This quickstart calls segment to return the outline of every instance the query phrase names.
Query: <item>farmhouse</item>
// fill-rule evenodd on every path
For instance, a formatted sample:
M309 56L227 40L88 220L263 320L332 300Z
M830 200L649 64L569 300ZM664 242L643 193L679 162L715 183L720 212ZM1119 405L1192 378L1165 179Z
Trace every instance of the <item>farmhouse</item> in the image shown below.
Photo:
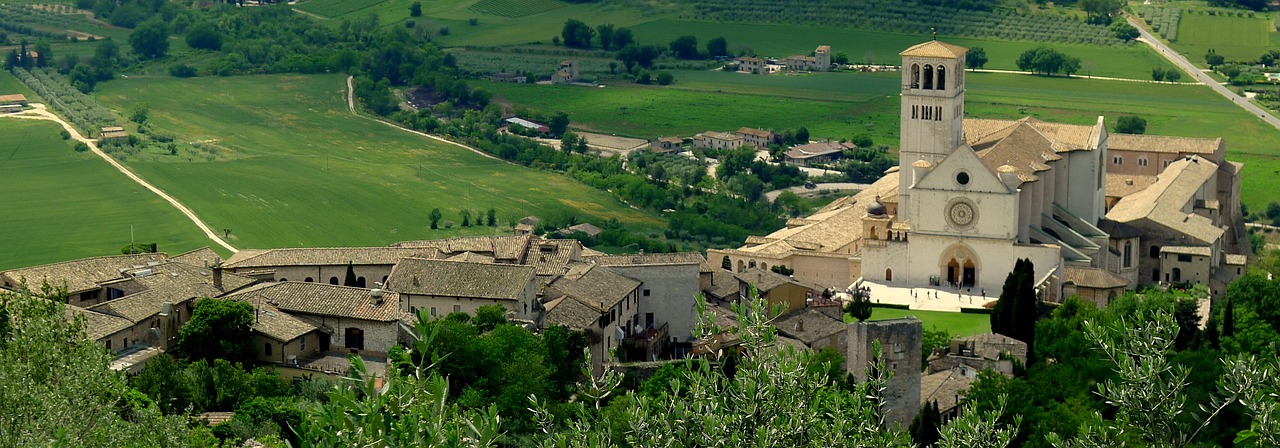
M711 131L707 131L693 136L693 143L694 147L720 150L729 149L736 149L744 144L744 139L737 134Z
M102 127L99 134L99 140L102 141L121 140L128 137L128 133L123 127L117 126L113 126L109 127Z
M744 127L737 130L736 133L743 138L744 143L760 148L766 148L771 145L776 144L780 144L782 140L781 136L770 131L748 127Z
M806 167L816 164L825 164L842 158L844 150L857 150L857 146L850 143L825 141L790 147L784 154L784 163L797 166Z
M541 133L545 134L550 132L550 128L545 125L531 121L517 117L512 117L504 120L507 123L512 126L519 126L528 129L536 130Z
M676 152L680 150L683 144L683 140L679 137L660 137L650 145L651 150L660 153Z
M815 49L814 56L794 55L784 58L782 62L788 70L795 71L828 71L831 67L831 48L827 45L821 45Z
M10 113L22 111L28 104L26 97L21 94L9 94L5 95L0 95L0 113Z
M527 83L527 77L514 73L500 72L496 72L489 76L489 80L496 82L519 83Z
M1102 116L1091 126L1055 124L1029 118L1014 121L964 119L964 48L932 40L903 51L900 165L859 194L838 200L808 217L790 220L785 228L767 236L749 238L741 249L707 251L711 261L743 273L752 264L787 265L799 282L842 289L858 281L913 287L946 286L974 291L998 291L1016 259L1027 258L1034 263L1037 290L1043 300L1058 301L1065 293L1110 296L1121 278L1130 289L1144 284L1186 282L1207 284L1215 295L1222 293L1248 249L1242 226L1239 202L1240 164L1224 160L1222 140L1109 135Z
M546 297L556 297L548 303L547 325L561 325L586 331L594 366L598 371L602 363L615 360L610 351L621 345L624 339L647 336L639 326L640 282L623 276L592 263L576 262L570 265L568 271L547 286ZM564 305L568 307L555 311Z
M561 62L552 77L551 81L554 83L567 83L576 82L579 77L579 60L575 59L570 59Z
M756 74L768 74L768 67L766 62L764 59L755 57L740 57L734 60L738 63L738 72Z

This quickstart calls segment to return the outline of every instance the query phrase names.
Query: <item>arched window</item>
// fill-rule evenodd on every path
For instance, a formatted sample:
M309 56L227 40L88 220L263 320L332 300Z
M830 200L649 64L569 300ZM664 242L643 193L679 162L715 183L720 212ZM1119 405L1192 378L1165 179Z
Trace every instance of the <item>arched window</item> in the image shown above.
M891 268L887 268L885 272L885 281L892 281L892 270Z
M768 270L769 268L767 264L767 263L762 262L760 265L762 270Z
M278 281L282 282L286 282L288 281L287 278L282 278Z
M946 85L945 76L945 67L941 66L937 66L937 90L944 90Z
M329 283L332 285L339 285L339 280L336 276L330 278Z
M723 256L721 265L722 269L727 270L732 270L732 263L729 257L726 255L727 256Z
M748 264L748 268L752 269L756 268L757 264L755 260L751 260Z
M870 230L870 239L875 240L879 239L878 238L877 231L877 227L873 226L872 226Z
M1180 282L1181 280L1181 272L1180 268L1173 268L1172 271L1172 281L1175 282Z
M314 282L314 279L311 277L306 277L304 280L304 282Z
M928 90L932 90L934 84L933 80L934 76L934 72L931 65L925 64L923 72L924 82L923 89Z
M272 354L272 344L268 342L264 344L264 356L271 356Z
M746 267L744 262L740 259L738 262L738 272L741 273L746 271Z
M1132 267L1132 253L1133 245L1131 241L1126 241L1123 252L1123 264L1124 268L1128 268Z
M913 64L911 68L911 81L910 88L914 89L918 89L920 86L920 68L918 64Z
M365 277L362 277L362 276L357 278L356 285L357 287L364 288L366 287L366 281Z

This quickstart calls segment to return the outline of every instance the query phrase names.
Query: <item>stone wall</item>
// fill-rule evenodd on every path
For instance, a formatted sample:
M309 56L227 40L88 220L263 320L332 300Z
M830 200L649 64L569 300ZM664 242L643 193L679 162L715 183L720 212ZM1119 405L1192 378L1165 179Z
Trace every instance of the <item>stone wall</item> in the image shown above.
M893 374L884 391L884 412L886 425L891 428L897 426L905 430L920 408L920 395L922 335L922 323L913 317L855 323L848 326L848 351L846 355L846 370L860 382L866 381L868 368L874 359L873 342L879 340L885 367Z

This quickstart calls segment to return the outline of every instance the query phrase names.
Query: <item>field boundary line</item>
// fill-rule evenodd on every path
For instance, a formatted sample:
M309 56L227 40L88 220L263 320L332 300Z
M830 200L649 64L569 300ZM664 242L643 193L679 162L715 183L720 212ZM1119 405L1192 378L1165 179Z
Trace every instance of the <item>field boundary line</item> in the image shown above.
M43 104L31 103L35 109L19 114L10 114L2 116L12 118L51 121L58 123L77 141L86 144L90 150L133 181L151 191L172 205L196 224L198 228L204 232L208 238L234 254L239 251L213 232L194 212L176 199L162 190L147 182L101 150L97 145L95 140L84 137L72 125L48 111Z

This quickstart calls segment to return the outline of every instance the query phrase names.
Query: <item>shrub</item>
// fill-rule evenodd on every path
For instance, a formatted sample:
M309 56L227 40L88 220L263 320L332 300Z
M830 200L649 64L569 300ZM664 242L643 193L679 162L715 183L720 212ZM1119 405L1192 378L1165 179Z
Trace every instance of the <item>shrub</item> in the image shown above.
M670 72L662 71L657 74L655 79L659 85L669 85L673 82L674 78Z
M74 147L74 150L79 153L87 152L90 148L86 143L82 142L77 142Z
M171 76L182 78L197 77L197 70L192 66L184 64L178 64L170 67L169 72Z

